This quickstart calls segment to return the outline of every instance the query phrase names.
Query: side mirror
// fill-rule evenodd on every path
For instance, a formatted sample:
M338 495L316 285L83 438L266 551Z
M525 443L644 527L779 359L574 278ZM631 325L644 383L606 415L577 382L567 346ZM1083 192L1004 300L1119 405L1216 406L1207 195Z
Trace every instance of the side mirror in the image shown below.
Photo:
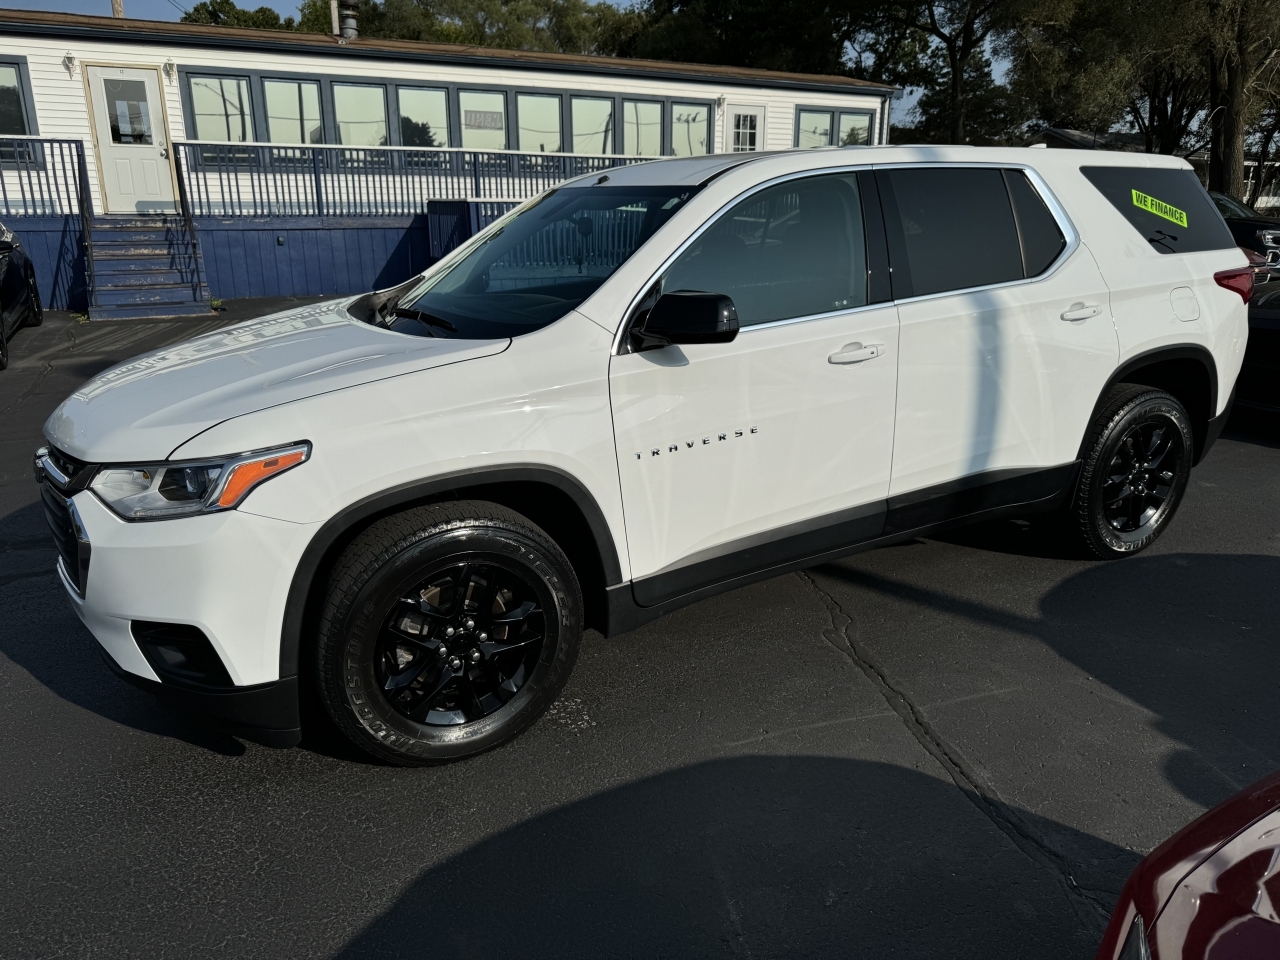
M739 327L737 312L731 298L725 295L692 291L678 291L661 295L643 322L632 331L633 344L638 351L658 348L672 344L701 344L730 342L736 337Z

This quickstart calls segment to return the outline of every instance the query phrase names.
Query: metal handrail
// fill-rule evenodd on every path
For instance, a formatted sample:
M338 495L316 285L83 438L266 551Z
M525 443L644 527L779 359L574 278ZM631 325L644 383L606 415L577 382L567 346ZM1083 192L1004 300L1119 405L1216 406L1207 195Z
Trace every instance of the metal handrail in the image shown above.
M401 216L425 213L427 202L443 200L521 202L567 179L652 159L645 157L470 150L463 148L367 147L184 141L173 144L181 159L180 172L193 216L316 216L339 217Z
M182 215L190 246L195 286L195 297L197 301L203 300L203 287L200 266L200 260L197 235L183 176L183 163L180 151L175 151L174 158L179 197L179 208Z
M86 275L86 301L89 306L97 306L95 273L92 243L93 208L85 154L82 141L77 141L78 172L79 184L79 202Z

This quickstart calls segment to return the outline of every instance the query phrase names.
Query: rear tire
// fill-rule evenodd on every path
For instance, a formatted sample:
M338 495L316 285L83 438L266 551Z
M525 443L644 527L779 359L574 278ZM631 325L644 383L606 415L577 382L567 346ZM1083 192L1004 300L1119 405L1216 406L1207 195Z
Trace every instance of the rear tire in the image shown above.
M534 722L558 696L576 660L582 626L582 592L568 559L549 536L526 518L499 505L481 501L463 501L419 507L378 521L356 538L334 565L320 622L316 667L320 698L340 731L364 750L392 764L414 766L454 760L487 750L516 736Z
M1168 527L1179 505L1189 478L1195 442L1190 420L1180 401L1164 391L1140 385L1118 384L1104 401L1086 439L1080 481L1066 518L1069 535L1087 554L1100 559L1117 559L1143 551Z

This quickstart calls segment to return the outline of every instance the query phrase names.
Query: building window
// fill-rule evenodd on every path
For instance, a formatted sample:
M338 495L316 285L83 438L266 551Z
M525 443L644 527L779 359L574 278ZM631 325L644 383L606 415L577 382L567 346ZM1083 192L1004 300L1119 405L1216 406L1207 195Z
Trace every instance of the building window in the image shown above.
M662 152L662 103L623 101L624 133L623 153L628 156L660 156Z
M19 71L16 65L0 64L0 136L25 135L29 133L26 116L22 86Z
M189 82L195 129L196 140L241 143L253 140L249 87L247 79L192 76Z
M562 151L561 132L561 100L559 96L519 94L517 100L518 149L525 152L557 153Z
M675 156L694 156L708 154L710 150L710 110L708 106L683 103L672 103L672 151Z
M735 114L733 124L733 139L732 148L733 152L750 152L758 150L758 115L753 113L747 114Z
M263 89L267 114L268 140L272 143L297 144L318 144L324 141L320 110L319 83L307 81L263 80Z
M581 154L613 154L614 106L613 101L608 99L582 98L574 97L572 104L573 152Z
M831 140L833 116L831 112L806 110L801 109L798 113L798 121L796 146L802 148L810 148L831 145Z
M838 146L858 146L871 144L871 127L872 115L867 113L841 113L839 123Z
M339 144L366 147L386 146L388 142L384 88L379 85L333 84L334 113Z
M152 129L145 82L140 80L107 78L103 80L105 99L112 140L114 144L130 144L149 145L153 143Z
M463 91L458 94L462 120L462 146L467 149L486 150L505 150L507 145L505 118L505 96L501 93Z
M400 88L398 92L401 143L406 146L421 147L449 147L448 103L447 91L438 89Z

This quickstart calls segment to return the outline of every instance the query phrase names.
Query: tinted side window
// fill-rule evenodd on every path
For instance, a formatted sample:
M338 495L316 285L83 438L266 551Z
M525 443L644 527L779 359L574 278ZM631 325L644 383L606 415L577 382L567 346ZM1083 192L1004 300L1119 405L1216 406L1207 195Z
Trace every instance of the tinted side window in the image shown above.
M1161 254L1182 253L1231 248L1236 245L1223 219L1192 170L1156 169L1137 167L1082 167L1081 172L1145 239Z
M1031 184L1027 176L1021 170L1005 170L1005 177L1013 207L1022 247L1025 277L1034 277L1044 272L1058 256L1066 245L1066 238L1040 195Z
M911 294L917 296L1023 279L1023 262L1015 221L1001 171L996 169L954 168L908 168L885 171L897 208L897 225L889 208L885 211L891 238L896 226L901 230L900 258L904 253L911 279ZM895 279L895 296L904 296Z
M731 296L743 326L846 309L867 304L867 276L865 238L856 176L841 175L816 177L788 182L757 193L728 210L680 256L663 277L662 291L698 290Z

